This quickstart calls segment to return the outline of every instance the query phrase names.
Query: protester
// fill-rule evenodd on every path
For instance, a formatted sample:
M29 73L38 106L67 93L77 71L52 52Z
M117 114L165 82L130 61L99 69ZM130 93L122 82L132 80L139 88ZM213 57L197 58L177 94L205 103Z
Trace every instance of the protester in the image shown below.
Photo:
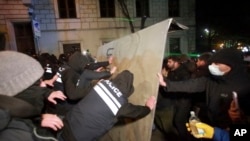
M197 115L198 115L200 119L204 121L208 121L207 115L206 100L206 93L204 90L203 92L199 92L193 93L191 97L192 101L192 107L193 111L195 111ZM211 75L208 68L209 64L209 61L213 54L209 52L204 52L197 58L196 65L196 69L192 74L191 78L208 77Z
M245 124L249 124L248 117L249 119L250 112L249 108L245 106L249 104L250 95L243 95L238 98L234 98L231 103L229 108L228 111L230 117L234 123L235 124L241 125ZM203 132L199 134L193 134L191 130L190 131L190 127L189 123L186 123L186 126L188 130L195 138L201 138L212 139L215 141L230 141L230 137L229 132L230 132L230 128L225 130L217 127L213 127L203 122L199 122L195 124L196 128L200 130L203 130ZM246 99L248 100L245 100Z
M197 58L196 67L195 71L192 74L192 78L202 77L204 76L208 76L210 74L209 71L208 67L209 63L209 59L212 57L212 53L208 52L204 52L206 53L203 53Z
M185 125L187 119L188 119L190 108L191 110L191 101L187 94L186 94L182 92L168 92L164 91L164 88L160 87L159 90L160 94L162 98L158 100L156 112L155 117L155 121L156 125L166 136L167 140L169 140L173 139L177 141L180 140L184 140L184 139L188 140L190 136L187 131ZM191 73L187 66L189 65L188 61L186 57L186 56L181 55L183 56L169 56L168 58L167 65L169 70L168 73L167 77L165 77L166 80L177 81L181 81L190 79ZM182 57L182 59L179 58Z
M202 77L194 79L191 79L187 81L176 82L170 81L164 81L160 74L158 74L160 83L161 85L165 86L166 91L170 92L173 91L179 91L191 93L198 92L206 91L206 100L208 111L209 125L218 127L224 129L228 128L232 124L232 120L229 115L228 112L229 107L232 100L232 93L235 92L238 94L239 98L250 94L250 80L246 71L243 59L243 54L239 50L232 48L226 48L219 51L213 55L210 61L209 70L212 75L209 77ZM249 107L250 101L249 103L249 99L242 99L248 102L243 102L246 104L242 108Z
M196 128L200 129L201 131L202 129L204 133L200 134L192 134L191 130L190 129L190 125L188 123L186 124L187 128L187 130L189 130L194 137L200 139L200 138L209 139L213 139L215 141L230 141L229 134L230 133L226 130L224 130L222 129L217 127L213 127L205 123L201 122L195 124Z

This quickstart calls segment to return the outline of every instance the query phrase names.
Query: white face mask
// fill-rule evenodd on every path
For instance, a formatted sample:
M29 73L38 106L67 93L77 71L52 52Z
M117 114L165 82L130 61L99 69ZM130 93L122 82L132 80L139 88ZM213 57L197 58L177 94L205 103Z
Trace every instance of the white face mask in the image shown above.
M225 74L225 72L223 72L220 70L218 65L212 64L208 66L209 70L211 74L217 76L221 76Z

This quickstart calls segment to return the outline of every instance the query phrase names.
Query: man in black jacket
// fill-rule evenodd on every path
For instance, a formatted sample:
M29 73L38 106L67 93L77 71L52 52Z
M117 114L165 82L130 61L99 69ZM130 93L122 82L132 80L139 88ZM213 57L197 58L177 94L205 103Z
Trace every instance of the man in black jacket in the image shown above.
M180 140L188 140L189 135L186 129L185 124L188 118L190 109L191 109L191 102L190 97L187 96L186 93L180 92L165 92L160 86L162 98L158 103L162 105L165 105L165 107L159 108L156 111L156 120L155 120L158 127L166 134L166 137L169 141L172 138L177 141ZM187 80L191 77L191 73L187 67L188 64L183 64L182 62L188 63L183 59L181 62L180 56L170 56L169 55L167 64L169 69L167 77L164 78L167 80L176 81L180 81ZM169 137L172 136L174 137Z
M208 111L208 117L210 121L210 125L219 127L224 129L228 128L232 121L229 116L228 112L232 98L232 93L234 92L238 93L239 101L245 96L250 94L250 80L246 71L244 64L243 57L243 53L237 49L231 48L227 48L219 51L213 55L208 66L209 70L212 75L211 77L202 77L185 81L178 82L168 81L164 82L160 74L158 75L160 79L159 80L161 85L165 87L168 92L174 91L178 91L185 92L189 93L206 91L206 100ZM241 107L243 108L248 108L250 102L243 102L247 104ZM244 101L248 101L248 99L243 99Z

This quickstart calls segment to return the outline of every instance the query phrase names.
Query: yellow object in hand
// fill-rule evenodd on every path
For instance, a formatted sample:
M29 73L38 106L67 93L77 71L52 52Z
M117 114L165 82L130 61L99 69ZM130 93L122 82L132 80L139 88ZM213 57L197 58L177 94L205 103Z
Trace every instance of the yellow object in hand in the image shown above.
M195 124L196 128L199 129L203 130L204 132L201 134L193 134L190 129L190 125L188 123L186 124L187 128L187 130L191 132L192 135L196 138L203 138L212 139L214 134L214 128L211 126L202 122L199 122Z

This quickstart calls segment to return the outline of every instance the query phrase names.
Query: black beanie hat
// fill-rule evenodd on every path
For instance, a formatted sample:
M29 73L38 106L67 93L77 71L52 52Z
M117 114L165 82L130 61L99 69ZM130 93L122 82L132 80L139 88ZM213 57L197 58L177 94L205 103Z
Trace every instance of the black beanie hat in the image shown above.
M220 63L228 65L231 67L234 67L238 65L242 65L244 63L244 59L243 54L240 50L233 48L226 48L224 49L223 49L214 54L211 58L209 62L211 63L215 62L213 63Z

